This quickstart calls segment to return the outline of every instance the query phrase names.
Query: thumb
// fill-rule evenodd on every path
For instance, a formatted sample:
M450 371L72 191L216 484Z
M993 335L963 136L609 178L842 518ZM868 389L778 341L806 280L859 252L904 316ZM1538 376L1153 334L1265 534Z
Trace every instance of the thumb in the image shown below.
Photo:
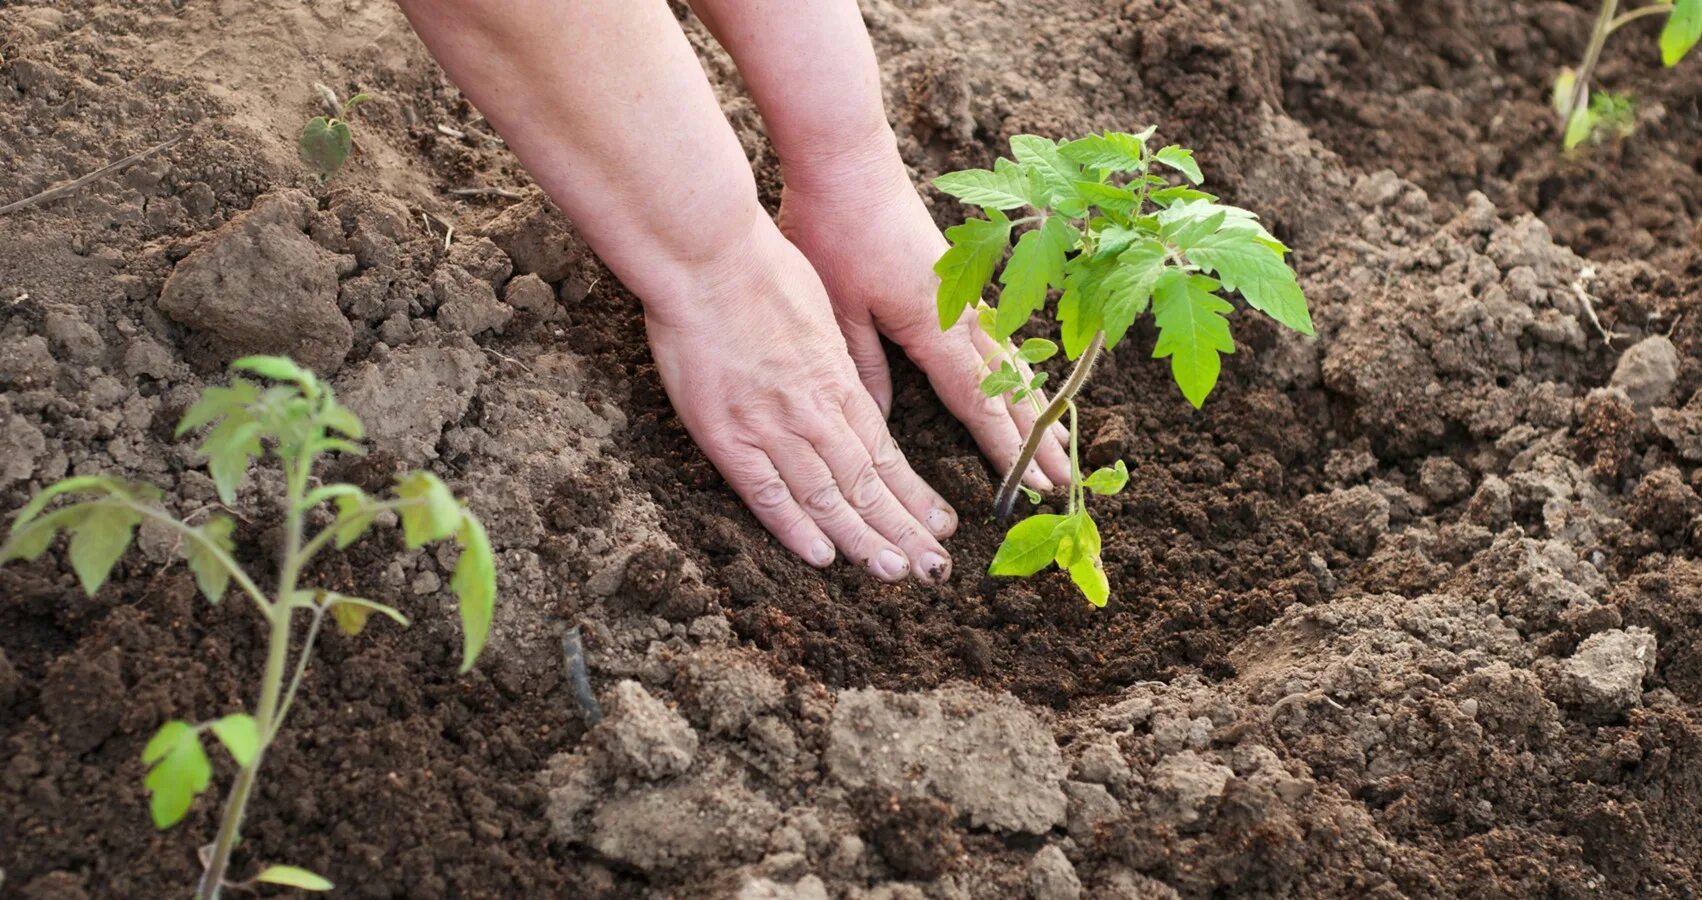
M883 418L890 414L893 390L886 352L872 318L865 312L857 319L840 318L841 331L860 380L879 408Z

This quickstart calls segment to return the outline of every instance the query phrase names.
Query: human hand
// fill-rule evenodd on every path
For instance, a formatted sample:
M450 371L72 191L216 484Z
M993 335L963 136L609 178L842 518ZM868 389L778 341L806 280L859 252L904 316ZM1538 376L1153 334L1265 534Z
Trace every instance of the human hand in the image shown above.
M733 242L737 252L703 265L688 282L694 295L663 309L647 308L647 331L662 382L688 432L761 522L789 549L817 567L832 563L835 547L878 578L892 583L913 574L936 584L950 577L950 558L938 541L954 533L958 519L951 507L912 470L889 433L881 410L860 383L822 285L807 261L765 217L759 217L748 240Z
M1001 358L1001 348L978 326L973 308L950 330L939 329L935 300L938 279L932 267L948 246L909 179L889 133L869 152L839 148L831 155L786 161L785 185L779 220L781 230L807 257L826 287L858 377L884 413L890 409L893 388L880 335L890 337L923 370L941 401L968 428L987 457L1005 473L1013 464L1039 413L1036 404L986 397L979 388L989 360ZM1052 429L1053 440L1043 441L1023 481L1041 491L1070 481L1066 431L1060 424ZM1015 362L1025 379L1030 373L1024 363Z

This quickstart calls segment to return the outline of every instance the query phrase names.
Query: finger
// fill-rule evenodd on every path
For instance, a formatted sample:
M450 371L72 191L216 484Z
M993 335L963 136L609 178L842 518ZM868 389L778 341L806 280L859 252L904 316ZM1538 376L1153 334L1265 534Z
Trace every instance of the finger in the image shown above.
M904 346L913 359L927 374L936 393L951 412L968 428L983 452L1002 474L1007 472L1020 452L1022 437L1006 403L1002 399L986 397L979 389L985 358L978 352L968 331L977 330L972 321L966 320L943 333L928 329L925 335L912 337ZM1036 490L1050 491L1054 485L1034 464L1023 481Z
M899 547L911 564L910 571L927 582L940 583L950 577L950 560L945 550L918 519L910 513L894 494L870 452L842 416L835 421L823 421L808 436L835 479L841 495L860 519ZM903 459L893 446L893 455Z
M821 531L850 559L883 581L894 582L903 580L911 570L910 561L899 546L881 535L847 502L831 470L811 442L800 437L791 437L777 443L768 450L769 457L797 503Z
M827 567L835 558L833 544L799 504L767 454L758 448L741 446L717 452L705 448L711 459L746 505L764 526L789 550L816 567Z
M890 414L893 390L886 353L872 319L865 312L860 320L851 320L840 316L839 322L849 353L859 378L883 417Z
M892 437L886 423L873 405L853 397L844 410L847 425L857 436L873 461L875 469L892 493L915 520L922 523L935 538L943 540L955 532L958 520L953 508L914 471Z
M1067 446L1067 431L1054 423L1036 450L1034 461L1053 483L1067 483L1070 479L1071 468ZM1036 421L1049 402L1046 393L1036 390L1031 397L1010 400L1011 414L1025 440L1031 434ZM1016 359L1015 367L1026 385L1033 379L1033 372L1028 363ZM996 353L996 348L991 338L978 330L978 348L983 352Z

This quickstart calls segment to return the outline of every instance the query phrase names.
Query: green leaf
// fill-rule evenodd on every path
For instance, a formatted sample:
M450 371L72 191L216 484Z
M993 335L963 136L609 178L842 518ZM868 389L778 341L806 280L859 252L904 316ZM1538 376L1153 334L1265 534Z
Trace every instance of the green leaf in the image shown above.
M1152 191L1147 197L1161 206L1169 206L1175 203L1195 200L1210 202L1216 201L1218 196L1186 186L1173 186Z
M356 488L349 486L353 492L336 495L338 516L329 527L337 529L333 539L338 549L344 549L358 540L366 532L373 522L377 511L365 495Z
M1132 213L1139 204L1139 198L1135 193L1125 188L1102 183L1082 180L1074 183L1075 192L1088 202L1102 209L1124 214Z
M76 476L58 481L44 489L17 512L10 529L15 534L42 512L55 497L72 493L104 493L127 497L131 497L131 488L119 479L103 476Z
M61 529L73 527L94 509L98 500L63 507L43 516L33 518L21 527L14 527L7 541L0 548L0 563L16 560L32 561L40 557L51 545L54 538Z
M313 872L300 867L285 865L269 865L254 877L257 882L292 887L303 890L323 892L332 890L334 886L332 882Z
M89 510L68 527L72 534L69 550L70 563L86 593L92 597L106 581L112 569L125 552L142 517L140 513L125 507L109 504L90 504Z
M941 280L937 294L937 305L941 330L948 330L955 325L967 307L977 301L1009 244L1011 228L1010 220L1001 211L988 210L989 219L971 219L946 230L945 236L952 245L935 264L934 270Z
M202 540L189 540L184 550L187 563L199 588L209 601L216 604L221 600L228 587L232 574L219 554L215 552L214 548L228 554L234 550L234 543L230 537L234 529L234 522L230 517L215 513L196 531Z
M1193 156L1193 150L1171 145L1157 151L1153 156L1156 161L1180 172L1194 185L1199 185L1203 180L1203 176L1199 167Z
M1039 391L1048 379L1048 373L1044 372L1036 372L1028 383L1027 388L1031 391Z
M1088 490L1103 496L1112 496L1122 491L1128 482L1128 473L1125 462L1117 460L1113 467L1103 467L1096 470L1083 481L1083 486Z
M1032 314L1043 307L1049 287L1062 287L1066 255L1075 245L1080 236L1076 229L1059 217L1049 217L1041 227L1022 234L999 279L1005 286L1000 295L994 337L1001 340L1008 337L1027 323Z
M1011 138L1011 147L1016 160L1032 173L1044 200L1043 205L1067 216L1078 216L1085 212L1085 202L1076 192L1075 183L1084 179L1081 167L1065 159L1054 142L1047 138L1031 135L1016 135Z
M172 720L163 724L143 749L142 762L150 766L143 783L151 793L150 812L156 828L163 830L182 820L194 798L208 787L211 777L211 766L194 727L180 720Z
M464 673L470 669L485 645L493 619L496 588L494 557L487 533L481 523L471 515L465 515L462 522L459 537L462 552L449 582L457 597L464 633L464 657L460 672Z
M997 397L1022 385L1022 378L1009 363L1005 362L996 370L988 374L981 382L980 389L985 396L992 397Z
M1059 348L1055 342L1042 338L1030 338L1025 340L1017 352L1017 358L1027 363L1038 363L1050 358L1056 354Z
M1173 378L1193 407L1199 408L1215 385L1221 370L1220 354L1234 352L1234 345L1225 315L1234 308L1214 293L1219 284L1203 276L1191 276L1181 270L1171 269L1161 275L1154 288L1154 314L1159 333L1153 357L1171 359Z
M259 725L253 717L245 713L235 713L223 717L210 723L209 728L224 746L238 765L245 767L251 764L261 750L261 738Z
M1228 209L1206 201L1191 201L1173 205L1161 211L1158 215L1161 237L1181 250L1185 251L1198 241L1217 232L1224 224L1229 214Z
M1146 167L1144 140L1139 136L1123 133L1107 132L1102 135L1092 135L1060 145L1059 151L1062 156L1071 162L1089 169L1126 172L1143 172Z
M416 501L403 506L399 511L406 545L411 548L447 538L456 533L463 517L458 503L446 485L430 472L416 471L400 477L395 491L398 498L407 501Z
M1019 483L1018 488L1024 495L1032 505L1038 505L1044 500L1043 496L1037 491L1025 485Z
M332 400L327 400L321 413L321 420L325 426L356 440L364 439L364 428L358 417L350 410Z
M371 613L377 612L406 627L410 624L408 618L399 611L387 605L362 598L333 593L327 596L327 607L334 621L344 633L353 636L360 634L363 630Z
M1106 334L1106 347L1115 347L1138 316L1147 309L1154 284L1164 269L1167 251L1163 244L1149 238L1136 242L1117 257L1114 268L1099 281L1097 286L1103 293L1101 312L1102 326Z
M1023 207L1030 204L1034 189L1029 173L1022 167L1004 158L996 160L994 170L973 169L949 173L936 178L933 183L942 191L966 203L986 208L1005 210Z
M1567 121L1563 139L1564 149L1569 151L1574 149L1590 137L1594 130L1595 124L1595 118L1587 102L1578 105L1572 112Z
M1109 262L1099 261L1086 254L1081 254L1066 263L1065 289L1058 303L1057 316L1061 324L1060 335L1066 357L1073 360L1082 354L1094 335L1102 329L1103 317L1103 293L1097 289L1097 282L1103 275L1101 270L1109 267Z
M294 383L300 387L305 395L310 397L317 396L319 389L318 380L312 373L302 368L287 357L277 356L254 355L240 358L230 363L229 369L249 372L274 381Z
M353 110L360 105L372 99L371 95L365 92L360 92L352 96L342 104L338 117L346 119Z
M345 122L319 115L307 123L298 141L298 150L303 160L313 166L320 182L326 181L342 167L353 149L352 133Z
M1034 574L1052 563L1057 553L1060 537L1056 532L1066 517L1052 514L1040 514L1024 519L1010 529L990 564L989 574L1026 577Z
M1576 72L1570 67L1563 67L1556 75L1551 91L1551 105L1563 122L1569 120L1574 93L1576 86Z
M246 379L235 378L228 387L213 387L205 389L199 399L186 412L176 429L175 436L180 437L189 431L240 410L246 410L248 406L257 402L260 397L259 387Z
M1201 238L1185 251L1188 259L1204 271L1214 273L1227 289L1239 291L1251 306L1264 312L1285 326L1307 335L1315 333L1305 298L1294 274L1279 252L1259 240L1256 232L1227 226L1212 234Z
M227 506L235 504L235 493L254 457L263 452L260 436L260 424L245 413L233 412L211 429L197 451L207 459L209 473L213 480L219 497Z
M1097 555L1101 549L1101 539L1096 524L1084 509L1068 516L1058 525L1057 534L1059 541L1054 559L1060 568L1067 569L1083 558Z
M1097 555L1082 558L1068 568L1069 577L1090 603L1097 607L1103 608L1109 600L1109 582L1104 572L1102 559Z
M1677 0L1668 18L1659 38L1663 64L1668 67L1675 66L1702 38L1702 0Z

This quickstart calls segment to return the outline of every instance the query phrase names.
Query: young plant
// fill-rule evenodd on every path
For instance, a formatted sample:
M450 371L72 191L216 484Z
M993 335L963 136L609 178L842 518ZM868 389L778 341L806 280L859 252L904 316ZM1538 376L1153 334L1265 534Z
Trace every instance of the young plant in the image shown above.
M1571 151L1586 141L1618 140L1629 136L1635 125L1635 109L1630 95L1602 92L1592 95L1590 83L1608 37L1625 25L1650 16L1666 16L1666 21L1658 39L1663 64L1669 68L1678 64L1702 37L1702 0L1658 1L1623 14L1618 14L1619 0L1603 0L1582 61L1576 69L1567 66L1558 73L1553 85L1552 102L1559 120L1564 148Z
M321 550L354 544L384 512L397 517L409 548L454 538L462 548L450 584L458 599L464 634L462 672L470 668L483 647L491 625L496 589L494 559L486 531L438 478L424 471L400 476L391 499L378 499L347 483L314 485L313 468L326 452L358 453L363 425L310 373L280 357L247 357L230 366L278 383L268 387L237 376L228 387L208 388L179 422L178 435L210 425L199 448L222 502L228 506L251 463L269 450L281 467L284 480L282 546L274 588L270 595L235 561L232 518L216 513L197 526L178 519L157 505L158 489L105 476L75 476L47 487L18 513L0 550L0 562L41 557L61 531L69 534L68 559L77 578L91 597L104 584L144 519L174 529L196 584L210 602L219 604L233 583L270 624L267 654L255 713L235 712L207 722L166 721L141 752L153 823L163 831L183 819L196 796L207 790L213 772L201 738L210 732L239 766L195 897L217 898L222 888L272 884L322 891L333 887L325 878L297 867L269 864L247 882L227 882L226 874L260 765L295 697L325 617L351 636L360 632L373 612L407 626L407 617L385 604L304 585L300 578ZM290 657L292 628L298 611L310 616L304 640L292 663ZM329 523L308 535L307 514L327 504L335 511ZM80 499L48 509L61 496Z
M323 184L341 168L353 150L352 132L348 123L350 113L359 105L370 99L367 93L358 93L339 105L335 101L334 95L327 90L327 103L338 110L335 115L314 117L308 121L298 141L298 149L303 160L314 167L319 182Z
M985 394L1033 404L1038 420L994 500L998 519L1009 516L1019 490L1040 501L1020 483L1048 429L1069 414L1071 477L1064 515L1033 515L1011 528L990 566L993 575L1029 576L1054 563L1068 574L1092 604L1103 607L1109 597L1098 530L1086 507L1087 494L1115 495L1129 477L1123 461L1084 476L1080 464L1076 399L1101 352L1116 346L1150 305L1159 332L1153 358L1170 358L1173 378L1190 404L1200 407L1219 379L1221 354L1235 351L1226 314L1234 309L1218 292L1235 290L1252 306L1302 334L1314 333L1304 296L1285 258L1288 248L1270 234L1250 211L1224 205L1197 188L1203 177L1191 151L1174 145L1151 149L1152 128L1136 134L1110 132L1060 144L1042 137L1021 134L1010 139L1015 160L998 159L993 169L954 172L935 179L935 186L986 213L945 231L951 246L934 267L941 279L937 300L941 329L953 327L973 306L980 325L1002 349L980 387ZM1059 350L1052 341L1032 337L1012 352L1007 341L1046 305L1051 289L1062 291L1056 310L1064 353L1075 365L1050 403L1041 402L1045 373L1028 375L1026 364L1044 361ZM996 307L983 302L982 293L1021 228L998 280L1002 286ZM1154 171L1155 165L1187 179L1180 185ZM1025 209L1034 213L1011 219L1005 211Z

